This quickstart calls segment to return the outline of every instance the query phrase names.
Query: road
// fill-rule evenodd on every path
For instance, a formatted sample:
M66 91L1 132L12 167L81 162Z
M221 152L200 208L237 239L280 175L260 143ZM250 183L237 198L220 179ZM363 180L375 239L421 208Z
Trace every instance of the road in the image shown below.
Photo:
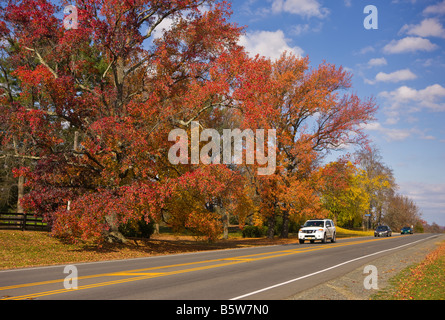
M340 239L335 243L296 244L172 255L125 260L77 264L74 269L65 269L65 265L0 271L0 299L39 299L110 300L114 299L153 300L279 300L343 275L378 258L426 241L435 241L439 235L429 234L415 234L385 238L370 237L347 239ZM72 279L76 274L72 272L77 269L77 278ZM365 275L356 281L363 282ZM77 289L70 288L77 283Z

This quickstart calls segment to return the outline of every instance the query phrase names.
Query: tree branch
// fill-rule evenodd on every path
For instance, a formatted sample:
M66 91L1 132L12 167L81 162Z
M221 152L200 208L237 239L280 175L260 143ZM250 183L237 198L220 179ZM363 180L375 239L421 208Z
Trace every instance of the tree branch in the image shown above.
M5 154L0 156L0 159L3 159L7 157L11 157L23 159L37 160L41 160L43 158L35 156L31 156L15 154Z
M50 67L42 57L37 50L30 48L25 46L24 48L27 50L34 52L37 56L38 59L41 64L48 68L48 69L53 75L57 80L58 76L56 72Z

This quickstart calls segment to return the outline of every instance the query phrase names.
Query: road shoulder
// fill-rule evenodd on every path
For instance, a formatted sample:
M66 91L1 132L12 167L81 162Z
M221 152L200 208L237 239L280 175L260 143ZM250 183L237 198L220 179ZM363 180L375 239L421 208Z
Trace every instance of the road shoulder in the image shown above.
M353 271L333 280L327 282L314 287L313 288L288 297L286 300L368 300L374 294L381 290L385 289L389 284L389 280L405 268L409 266L420 262L424 260L427 254L434 250L440 242L445 240L445 235L441 235L432 239L426 240L414 245L376 259L357 268ZM364 268L368 265L372 265L376 267L378 272L378 289L365 290L364 283L365 277L370 273L364 274Z

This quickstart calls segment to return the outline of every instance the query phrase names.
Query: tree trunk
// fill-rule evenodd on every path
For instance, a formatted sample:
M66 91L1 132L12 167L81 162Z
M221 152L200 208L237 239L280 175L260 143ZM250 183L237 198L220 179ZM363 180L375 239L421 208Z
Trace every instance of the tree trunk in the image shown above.
M229 216L227 212L224 208L222 208L223 212L223 239L226 240L228 239L229 231Z
M290 217L288 212L286 209L284 212L283 210L283 215L282 217L283 221L281 233L281 238L288 238L289 230L289 221Z
M18 181L18 192L17 209L17 213L24 213L24 210L21 204L21 199L23 198L24 194L24 180L25 180L24 176L19 176Z
M272 239L274 238L275 228L275 216L272 216L268 218L268 231L267 235L268 239Z
M155 223L155 229L154 234L159 235L160 231L159 230L159 223Z
M113 212L109 214L111 215L106 216L106 221L110 227L109 231L107 232L106 237L107 242L112 243L125 243L128 241L124 236L119 230L119 225L117 219L117 213Z
M224 207L220 206L221 205L216 205L215 208L216 213L221 217L223 224L223 239L226 240L228 239L228 235L229 219L228 214Z
M18 181L18 192L17 209L17 213L24 213L24 210L21 204L21 201L24 196L24 189L25 177L23 176L19 176ZM23 157L20 161L20 166L23 167L25 163ZM17 150L16 153L18 153Z
M24 196L24 184L25 180L23 176L19 176L18 181L18 190L17 209L17 213L24 213L24 210L21 204L21 200ZM19 156L19 145L15 136L13 138L13 142L14 152L16 156ZM23 156L20 160L20 167L24 167L24 159Z

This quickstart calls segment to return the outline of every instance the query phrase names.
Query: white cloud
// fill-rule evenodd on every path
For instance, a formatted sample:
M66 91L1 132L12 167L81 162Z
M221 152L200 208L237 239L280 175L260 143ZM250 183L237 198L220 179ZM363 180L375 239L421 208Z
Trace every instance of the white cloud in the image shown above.
M411 35L422 37L438 37L445 38L445 30L439 20L435 18L424 19L419 25L410 25L406 24L401 28L400 33L405 33Z
M432 51L440 47L435 44L431 43L430 40L419 37L406 37L400 40L393 40L383 48L383 52L390 54L394 54L410 52L423 51Z
M299 15L308 18L313 17L324 18L329 14L329 10L321 5L318 0L273 0L272 7L272 11L275 13L286 12Z
M258 54L272 59L276 59L280 57L282 53L286 51L291 52L297 56L303 56L304 52L300 47L296 46L292 47L288 44L288 40L286 39L283 30L278 30L274 32L266 31L255 31L247 34L240 37L239 44L245 47L247 52L249 52L252 57Z
M428 6L428 7L424 9L423 13L425 14L429 14L444 15L445 13L445 0L435 5Z
M426 130L420 130L417 128L404 129L396 128L388 128L383 126L378 122L375 122L364 125L363 128L366 130L380 132L385 138L388 142L399 141L403 141L413 136L420 139L425 140L433 140L437 139L434 136L426 134Z
M402 69L404 70L399 70L388 74L383 72L378 73L375 78L376 83L377 82L392 82L394 83L407 80L412 80L417 78L417 76L408 69Z
M310 27L309 24L303 24L305 25L300 24L292 27L292 34L297 35L297 36L308 32L310 31Z
M435 183L411 182L403 182L399 183L400 190L399 192L411 198L423 212L423 218L427 220L430 224L434 221L440 225L444 225L445 221L445 184Z
M323 23L321 22L317 23L312 25L312 26L309 24L300 24L294 25L291 29L290 34L295 36L299 36L310 32L315 33L321 32L323 27Z
M365 125L364 128L365 130L376 131L381 133L385 136L386 140L390 142L393 141L401 141L407 139L411 134L410 130L406 129L392 129L383 127L380 123L376 122Z
M434 84L421 90L417 90L406 86L402 86L390 92L386 91L380 93L379 96L385 99L388 104L384 109L389 118L388 124L389 123L393 124L398 122L401 114L406 114L415 112L419 112L425 109L435 112L445 112L445 88L438 84Z
M372 67L379 66L387 65L387 61L383 56L382 58L378 58L370 59L369 63L368 61L368 66Z
M419 90L406 86L402 86L392 91L384 91L377 95L385 100L382 104L382 109L387 117L386 123L393 125L399 122L402 117L405 119L405 122L411 122L416 121L416 118L411 115L415 113L428 111L435 112L445 112L445 88L438 84L434 84L423 89ZM423 139L432 139L433 137L422 134Z
M164 33L169 31L173 28L175 21L175 20L169 17L165 18L164 18L158 26L154 29L152 37L155 39L161 38L164 34Z
M363 55L368 53L375 52L375 48L371 46L369 46L362 48L359 52L359 54L363 54Z
M391 92L385 91L381 93L379 95L397 102L402 102L406 101L413 100L416 98L417 90L410 88L406 86L403 86Z

